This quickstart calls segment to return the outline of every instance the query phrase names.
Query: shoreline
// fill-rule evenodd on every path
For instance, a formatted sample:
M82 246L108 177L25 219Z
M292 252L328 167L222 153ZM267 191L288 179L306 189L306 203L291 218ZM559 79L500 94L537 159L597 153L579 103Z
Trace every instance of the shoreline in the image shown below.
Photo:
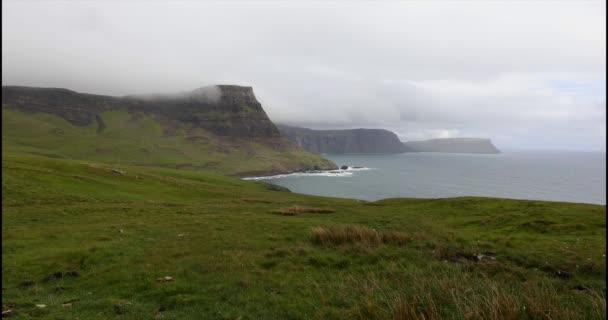
M346 169L342 169L314 170L294 171L296 172L280 173L271 174L252 176L247 176L239 177L243 180L270 180L285 177L302 175L315 176L339 176L343 177L348 176L352 176L353 172L370 170L373 168L355 166L357 167L350 167Z

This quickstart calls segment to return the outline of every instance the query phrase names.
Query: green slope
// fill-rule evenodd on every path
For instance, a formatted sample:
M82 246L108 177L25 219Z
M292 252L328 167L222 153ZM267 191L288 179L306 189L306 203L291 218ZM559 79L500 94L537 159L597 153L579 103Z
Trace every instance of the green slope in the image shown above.
M94 127L73 128L55 118L39 115L28 119L12 113L8 122L3 112L3 123L16 132L21 121L35 121L40 131L8 136L3 132L2 187L2 310L12 310L16 319L412 319L605 319L606 206L582 204L483 198L424 199L392 199L376 202L316 197L271 190L267 185L200 171L105 163L124 161L118 154L143 164L165 164L194 161L195 146L171 137L158 144L148 137L162 134L154 120L144 119L138 126L140 134L131 129L122 114L105 114L106 131L98 136ZM380 243L360 241L321 245L311 240L312 227L359 225L386 234L393 233L408 241ZM295 205L334 209L328 213L304 213L293 216L277 215L271 211ZM144 154L139 148L183 150L172 158ZM46 145L52 145L54 158L31 153L43 151ZM496 257L475 262L471 255L484 252ZM61 134L42 136L55 128L65 131ZM91 158L87 160L60 159L65 156ZM112 149L115 155L97 150ZM168 275L173 281L158 281ZM29 135L41 138L24 140Z
M119 163L203 170L210 172L234 175L247 175L291 172L308 168L334 168L334 164L320 156L289 145L281 138L242 138L218 136L184 122L172 121L164 121L153 115L146 115L142 113L130 113L124 110L102 112L95 122L85 126L76 126L57 116L45 113L28 113L6 108L2 108L2 133L3 151L18 151L64 158L89 159L109 163Z

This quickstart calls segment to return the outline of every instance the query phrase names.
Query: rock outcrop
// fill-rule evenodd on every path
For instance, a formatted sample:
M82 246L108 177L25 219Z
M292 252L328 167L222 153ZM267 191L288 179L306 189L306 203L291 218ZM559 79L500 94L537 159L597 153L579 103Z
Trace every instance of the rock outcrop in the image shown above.
M92 123L100 113L113 110L125 109L132 113L155 114L167 120L174 120L190 124L221 136L248 137L279 137L278 130L268 117L254 95L251 87L227 85L205 87L189 92L175 94L137 95L118 97L78 93L70 90L58 88L45 88L10 86L2 86L2 106L29 112L40 112L58 115L74 125L83 126Z
M413 141L403 142L408 152L432 152L455 153L469 153L492 154L501 153L492 143L490 139L475 138L447 138L443 139L433 139L422 141Z
M228 85L218 85L175 94L133 95L119 97L79 93L68 89L2 86L3 142L15 146L23 146L40 154L59 154L63 157L98 160L118 163L204 170L241 176L277 174L316 169L337 169L335 164L319 155L310 153L281 137L277 127L273 124L256 98L251 87Z
M359 129L337 130L317 130L281 125L277 125L281 135L301 147L308 151L318 153L336 154L355 153L400 153L406 151L406 147L403 144L393 132L381 129Z
M331 154L378 153L430 152L463 153L495 154L500 152L489 139L475 138L454 138L401 142L395 133L387 130L377 129L320 130L314 130L305 128L282 125L276 125L282 137L310 152Z

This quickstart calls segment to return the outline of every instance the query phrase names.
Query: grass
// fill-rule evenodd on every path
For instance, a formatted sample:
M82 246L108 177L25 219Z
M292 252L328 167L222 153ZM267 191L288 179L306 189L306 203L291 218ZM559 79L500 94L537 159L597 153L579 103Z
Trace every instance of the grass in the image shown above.
M67 158L71 145L37 155L10 146L3 146L2 173L2 310L12 310L14 319L425 319L606 319L606 207L598 205L471 197L443 199L390 199L373 202L302 195L210 172L102 161L98 154L84 161ZM336 212L298 215L297 219L268 212L293 207L330 208ZM494 259L472 259L482 252ZM568 273L568 277L560 276L556 270ZM77 146L89 140L75 140Z
M278 139L260 139L256 140L221 137L183 123L163 123L152 115L130 114L126 111L103 112L99 117L104 126L102 131L95 122L87 126L74 126L62 118L48 114L30 114L2 107L2 144L3 152L17 152L35 154L67 159L83 159L107 163L165 167L169 168L202 170L221 174L238 175L286 172L314 167L331 168L333 164L320 156L294 147L290 147Z
M310 233L310 237L313 243L324 245L338 245L346 243L361 243L370 245L387 244L405 244L413 240L413 236L409 234L395 231L385 232L379 232L375 230L364 226L352 225L346 225L348 226L318 227L313 227Z
M295 206L280 208L272 211L272 214L273 213L286 216L292 216L305 213L331 213L335 212L335 209L329 208L320 208L301 206L295 205Z
M421 286L416 287L417 294L409 297L397 294L389 307L390 313L386 314L387 318L400 319L443 319L445 316L441 311L443 305L451 305L453 309L450 314L452 318L465 319L490 319L494 320L513 319L578 319L585 318L580 312L575 300L563 299L557 289L549 284L538 284L526 286L516 291L490 279L484 279L475 287L464 287L453 284L464 281L455 277L457 275L440 275L440 276ZM593 309L596 313L589 316L591 318L602 318L601 312L605 312L605 296L592 294L590 298L595 305Z

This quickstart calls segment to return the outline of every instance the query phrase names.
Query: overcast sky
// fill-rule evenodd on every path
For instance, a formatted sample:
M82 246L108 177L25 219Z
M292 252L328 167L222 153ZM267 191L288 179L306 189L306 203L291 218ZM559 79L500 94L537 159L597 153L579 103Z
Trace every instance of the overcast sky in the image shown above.
M605 150L606 132L606 10L604 1L487 1L457 2L453 1L317 2L274 1L268 2L107 2L2 1L2 84L68 88L76 91L113 95L178 92L215 84L236 84L250 86L274 122L317 128L385 128L396 132L402 140L470 136L489 138L500 148Z

